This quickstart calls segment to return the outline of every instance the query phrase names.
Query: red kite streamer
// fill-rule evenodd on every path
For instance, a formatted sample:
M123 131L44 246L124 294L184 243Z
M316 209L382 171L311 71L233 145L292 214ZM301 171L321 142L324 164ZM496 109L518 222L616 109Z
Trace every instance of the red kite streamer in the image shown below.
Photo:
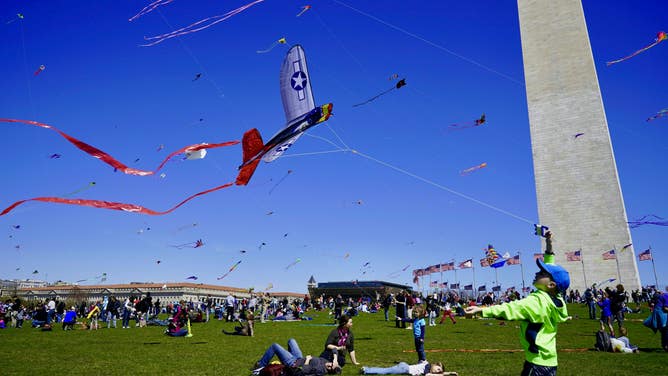
M97 200L75 199L60 198L58 197L39 197L18 201L0 212L0 216L7 214L16 207L28 201L37 201L75 205L86 206L105 209L125 211L149 215L162 215L170 213L187 202L196 197L203 195L232 186L234 183L229 183L204 191L195 194L189 197L170 209L162 212L152 210L139 205Z
M126 174L143 176L152 175L159 171L170 159L176 155L188 152L193 152L201 150L236 145L240 141L230 141L212 144L205 143L190 145L182 148L169 154L161 164L154 171L148 171L131 168L120 162L107 153L77 139L72 137L56 128L47 124L30 120L12 119L0 118L0 122L15 123L20 123L37 126L52 130L58 133L78 148L92 156L99 159L120 171Z

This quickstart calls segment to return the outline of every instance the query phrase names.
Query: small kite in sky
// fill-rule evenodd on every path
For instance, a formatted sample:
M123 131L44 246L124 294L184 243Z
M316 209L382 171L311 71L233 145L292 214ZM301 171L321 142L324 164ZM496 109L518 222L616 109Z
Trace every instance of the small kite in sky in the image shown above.
M177 232L194 227L198 226L198 223L193 223L191 224L185 225L180 227L175 230L175 232Z
M354 201L353 204L360 205L364 204L363 203L363 201L361 200L356 200L358 201Z
M449 130L460 130L469 128L476 127L483 125L486 121L486 115L483 113L480 118L474 120L469 122L452 124L449 126Z
M247 253L247 250L241 249L243 250L238 251L243 254Z
M284 238L288 236L289 233L285 233L283 236Z
M272 215L275 213L272 211L268 211L266 214L267 216Z
M663 31L658 32L654 42L633 53L629 55L613 61L606 62L606 65L609 66L629 59L655 46L664 40L668 39L667 33Z
M38 270L35 270L31 273L34 274L39 274Z
M205 18L190 25L167 33L151 37L143 37L148 43L140 46L153 46L162 42L168 39L196 32L203 30L228 19L259 3L265 0L256 0L252 2L235 9L224 14Z
M289 264L285 267L285 270L287 270L301 261L300 257L299 259L298 257L297 259Z
M345 253L343 257L343 259L348 259L350 255L350 253Z
M185 152L185 156L184 159L189 160L203 159L206 155L207 153L206 149L202 149L195 151L191 151Z
M660 118L666 116L668 116L668 108L666 108L661 110L654 115L646 119L647 122Z
M96 182L89 182L89 183L82 187L76 190L71 192L64 195L65 197L73 195L81 192L91 188L95 186L96 184Z
M267 245L267 244L266 242L262 242L259 246L258 249L261 250L263 246Z
M156 0L146 6L135 15L128 20L129 22L133 21L138 18L145 14L149 13L158 7L164 5L171 3L171 2L175 0Z
M406 85L406 83L405 78L400 80L391 88L382 92L375 96L363 102L353 105L353 107L357 107L368 103L386 94L395 89L399 89L404 86Z
M370 265L370 262L367 262L363 264L362 267L366 267Z
M269 52L274 49L274 48L280 44L286 44L287 42L285 37L279 39L278 40L273 42L267 49L262 50L258 50L255 52L261 54Z
M192 275L194 276L190 276L185 279L196 280L199 279L197 278L199 277Z
M275 188L283 182L293 171L291 170L287 170L287 172L273 187L269 190L269 194L271 194Z
M464 176L467 175L472 172L478 170L487 166L487 164L488 163L484 162L480 164L466 169L461 171L460 174L460 175Z
M36 76L40 74L41 72L45 70L45 65L40 65L38 69L34 72L34 76Z
M410 265L411 264L407 265L403 268L402 267L402 271L406 271L410 266Z
M164 149L164 144L160 144L157 149L156 151L162 151L160 150Z
M668 221L665 221L664 218L653 214L649 214L635 220L627 222L630 228L636 228L645 225L668 226ZM658 219L656 220L646 220L649 218Z
M15 229L20 229L21 227L21 225L13 225L11 226Z
M302 6L302 10L296 15L296 17L300 17L303 14L310 9L311 9L311 5L304 5L306 6Z
M577 133L572 137L575 139L584 135L584 133Z
M238 260L233 266L232 265L229 269L225 274L220 277L217 278L217 280L219 280L223 279L230 273L236 269L238 265L242 262L242 260Z
M202 74L203 73L197 73L192 81L194 81L192 82L196 81L201 78Z
M393 75L389 76L388 80L393 81L391 80L398 79L399 75L395 73L396 74L391 74Z
M161 262L161 260L157 260L156 263L156 264L160 264Z
M61 158L61 154L53 153L55 154L50 155L50 159L57 159Z
M198 240L194 242L177 245L172 245L170 246L178 249L189 248L198 248L204 246L202 239L198 239Z
M273 288L273 284L271 283L267 284L269 285L264 289L265 292Z
M17 17L7 22L6 24L10 24L17 20L22 19L24 19L24 15L20 13L17 13L16 15Z

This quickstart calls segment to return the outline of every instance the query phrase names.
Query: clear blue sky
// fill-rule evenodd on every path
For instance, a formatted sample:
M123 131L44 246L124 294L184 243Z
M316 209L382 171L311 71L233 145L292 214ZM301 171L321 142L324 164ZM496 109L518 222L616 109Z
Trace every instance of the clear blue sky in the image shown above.
M205 195L162 217L56 204L29 203L0 218L3 252L0 277L77 281L108 273L108 283L182 281L195 274L201 282L262 289L271 283L276 291L303 291L311 274L319 281L373 279L410 283L410 270L437 263L481 258L488 242L499 251L529 255L541 249L529 223L538 220L516 1L313 1L313 8L297 18L303 2L268 0L206 30L149 47L138 47L144 36L155 36L243 5L246 1L177 0L132 22L127 21L150 1L4 1L0 9L0 117L42 121L105 151L134 168L154 169L169 152L193 143L239 140L245 131L256 126L267 139L285 124L278 86L278 71L287 48L284 44L265 54L256 54L281 37L305 47L316 103L334 102L334 117L311 130L282 158L259 167L250 184ZM663 43L626 62L607 68L604 62L623 56L651 43L658 31L668 29L660 1L587 1L583 3L629 221L649 213L668 218L668 202L666 198L668 118L648 123L644 120L666 106L668 43ZM79 150L52 131L22 124L0 124L3 151L0 205L4 208L17 200L39 196L64 196L93 182L97 184L70 197L133 203L164 211L191 194L234 180L241 157L241 146L211 150L203 160L168 163L165 178L123 175ZM636 253L652 246L659 275L668 265L666 227L646 226L631 230ZM396 73L409 84L361 107L351 107L395 84L387 78ZM499 279L504 286L522 285L519 266L499 269ZM488 116L485 126L447 133L448 124L473 121L483 113ZM643 284L654 284L650 261L638 263ZM342 142L375 160L348 152L322 153ZM495 277L490 269L476 270L476 282L491 284ZM193 242L202 238L205 247L179 249L169 246ZM485 162L487 167L464 177L458 171ZM470 271L457 272L462 284L472 283ZM216 280L240 259L242 263L222 281ZM536 269L525 259L527 281ZM464 194L485 204L451 193L446 188ZM42 63L46 68L37 77L32 74ZM298 258L302 261L286 270Z

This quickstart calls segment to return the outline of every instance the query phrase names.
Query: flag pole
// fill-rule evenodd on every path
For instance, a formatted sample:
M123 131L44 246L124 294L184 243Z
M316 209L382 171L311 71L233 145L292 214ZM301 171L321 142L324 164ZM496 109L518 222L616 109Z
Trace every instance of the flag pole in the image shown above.
M623 283L622 282L619 266L619 261L618 257L619 257L618 253L616 249L616 246L613 246L613 250L614 250L616 264L618 277L619 284Z
M525 283L524 272L523 263L521 259L521 252L518 251L518 255L520 258L521 273L522 279L522 292L524 295L525 291Z
M584 258L582 254L581 249L580 250L580 258L582 266L584 282L585 288L588 288L588 284L587 282L585 269L584 262Z
M655 285L658 292L659 290L659 288L657 276L656 272L655 267L653 256L651 250L651 246L649 247L650 251L651 259L652 263L655 280Z
M472 264L473 276L473 291L475 295L476 288L475 271L475 265L472 260L471 266Z

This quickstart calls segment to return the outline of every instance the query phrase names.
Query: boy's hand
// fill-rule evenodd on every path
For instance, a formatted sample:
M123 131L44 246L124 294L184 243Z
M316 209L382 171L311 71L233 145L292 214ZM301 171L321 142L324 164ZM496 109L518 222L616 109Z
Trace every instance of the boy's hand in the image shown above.
M465 312L468 314L474 314L482 311L482 308L477 306L470 306L465 308Z

